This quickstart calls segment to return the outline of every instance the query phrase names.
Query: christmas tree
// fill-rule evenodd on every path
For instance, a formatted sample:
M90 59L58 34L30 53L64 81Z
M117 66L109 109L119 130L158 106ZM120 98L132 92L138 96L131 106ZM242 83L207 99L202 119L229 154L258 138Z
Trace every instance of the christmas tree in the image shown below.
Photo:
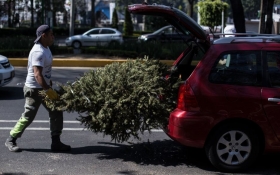
M56 89L61 99L55 101L51 100L45 95L44 91L41 92L48 107L59 110L70 112L78 112L79 115L77 119L88 129L95 133L102 133L111 136L112 140L119 142L127 141L131 137L139 139L139 134L145 131L151 131L151 129L165 127L168 121L169 114L176 106L178 87L180 79L176 78L166 77L170 68L158 60L140 59L128 60L124 63L113 63L101 68L87 72L83 75L73 82L68 82L65 84L56 84L60 88Z

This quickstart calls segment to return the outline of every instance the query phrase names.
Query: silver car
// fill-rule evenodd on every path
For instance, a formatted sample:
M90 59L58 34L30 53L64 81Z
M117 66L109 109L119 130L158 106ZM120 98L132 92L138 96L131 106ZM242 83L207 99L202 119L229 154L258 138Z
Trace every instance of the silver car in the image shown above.
M15 76L15 72L14 68L10 63L7 57L0 55L0 87L6 85L12 81L12 80Z
M94 28L80 35L76 35L66 38L66 41L65 39L66 46L71 46L77 49L82 47L83 46L91 46L106 45L110 43L122 43L123 41L123 37L121 32L113 28Z

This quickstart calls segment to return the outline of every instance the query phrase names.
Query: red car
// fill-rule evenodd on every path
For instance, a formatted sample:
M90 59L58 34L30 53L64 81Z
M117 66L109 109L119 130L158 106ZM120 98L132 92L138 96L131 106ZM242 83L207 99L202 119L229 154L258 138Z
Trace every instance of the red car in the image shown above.
M184 145L192 147L203 148L210 162L217 168L222 171L228 171L233 172L246 168L254 162L260 155L265 153L280 152L280 37L274 36L232 37L221 38L211 42L208 37L200 26L183 12L175 8L161 5L146 5L137 4L129 6L129 11L134 14L162 16L172 25L185 34L192 33L193 39L187 41L189 46L179 57L173 64L171 76L180 76L184 82L179 89L177 108L172 111L169 118L169 122L165 132L173 139Z

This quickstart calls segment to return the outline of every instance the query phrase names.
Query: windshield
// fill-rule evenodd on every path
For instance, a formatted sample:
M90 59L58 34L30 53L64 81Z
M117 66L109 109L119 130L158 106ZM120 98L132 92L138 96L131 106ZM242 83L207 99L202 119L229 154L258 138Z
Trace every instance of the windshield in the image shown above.
M157 34L163 31L166 31L164 30L168 28L172 26L167 26L169 27L164 27L157 30L153 32L153 34Z

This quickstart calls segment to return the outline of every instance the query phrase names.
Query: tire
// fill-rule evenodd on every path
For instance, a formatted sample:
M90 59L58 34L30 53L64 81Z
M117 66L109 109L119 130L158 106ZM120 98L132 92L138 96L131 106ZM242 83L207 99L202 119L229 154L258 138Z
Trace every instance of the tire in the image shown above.
M74 41L72 44L73 48L77 49L81 48L81 42L79 41Z
M258 157L260 153L260 142L258 137L255 131L249 126L245 126L237 123L233 124L226 125L218 129L215 133L210 136L209 140L205 147L205 150L207 157L212 164L214 166L218 169L222 171L229 172L236 172L244 169L250 166Z

